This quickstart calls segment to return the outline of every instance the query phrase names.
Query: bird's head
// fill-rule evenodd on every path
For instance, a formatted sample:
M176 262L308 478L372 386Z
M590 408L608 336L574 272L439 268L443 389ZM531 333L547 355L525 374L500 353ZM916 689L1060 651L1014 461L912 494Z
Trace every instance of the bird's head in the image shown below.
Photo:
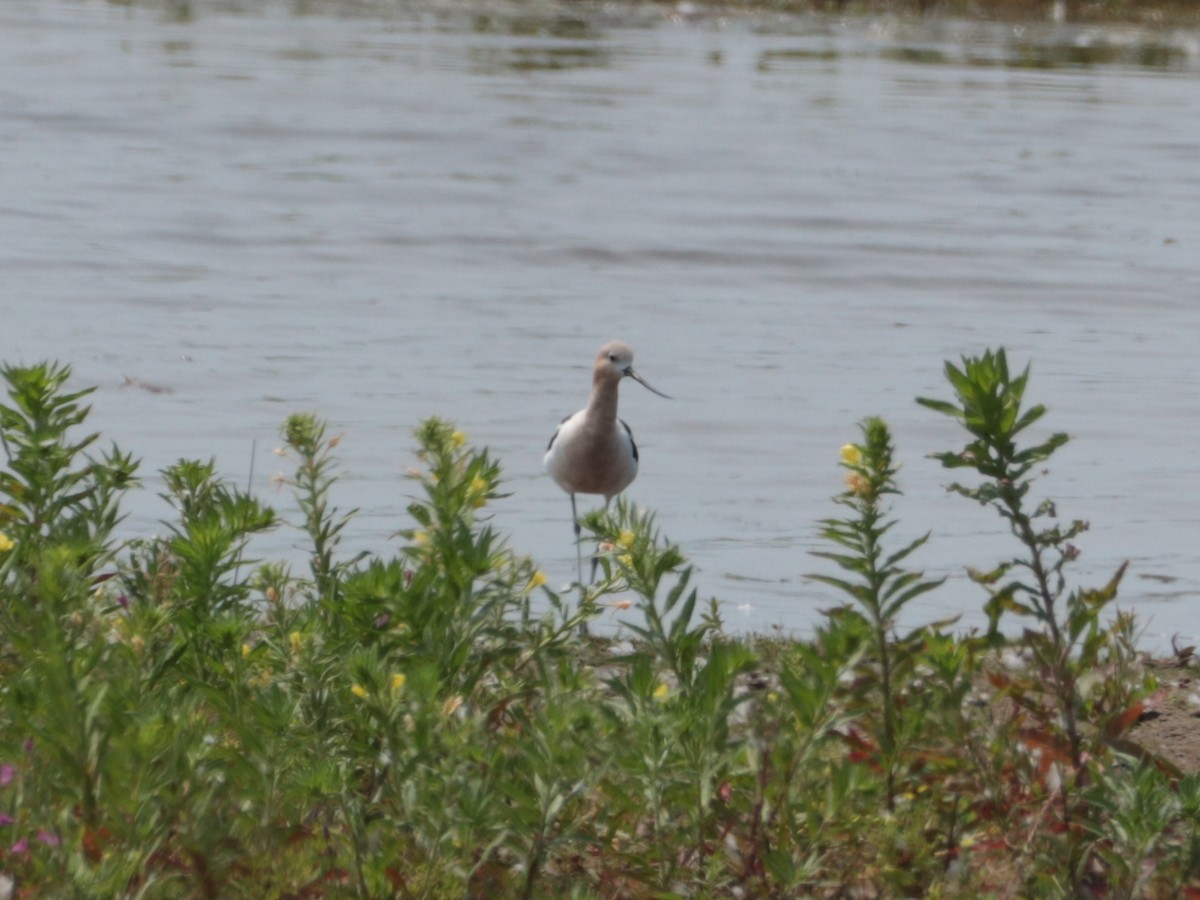
M621 342L615 341L606 344L601 348L597 357L595 367L596 377L601 378L618 380L624 377L630 377L657 395L669 399L669 397L651 386L639 375L633 369L633 352L627 345Z

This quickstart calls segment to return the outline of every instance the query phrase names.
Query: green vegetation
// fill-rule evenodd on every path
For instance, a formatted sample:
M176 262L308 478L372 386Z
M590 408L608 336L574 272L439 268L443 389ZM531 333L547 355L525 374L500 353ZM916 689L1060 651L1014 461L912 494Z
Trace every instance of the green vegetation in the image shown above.
M1069 573L1082 523L1059 525L1052 502L1032 503L1031 486L1065 436L1025 443L1045 409L1023 403L1029 370L1012 377L1002 350L945 367L952 398L920 402L962 424L967 445L937 457L966 480L951 489L999 513L1014 546L990 571L975 571L991 624L987 634L958 634L947 621L900 631L896 619L913 600L941 586L907 564L928 537L893 546L892 505L900 501L891 435L880 418L863 421L860 440L841 448L846 490L833 499L843 517L824 520L818 580L846 594L807 641L772 641L727 635L716 604L700 608L683 555L657 532L649 515L624 504L585 523L601 546L601 578L578 607L556 594L530 560L516 556L488 523L487 504L500 495L500 466L447 423L430 419L416 430L420 468L400 551L388 558L342 552L345 516L334 507L336 441L314 415L293 415L282 427L311 563L304 574L245 558L252 535L281 525L274 511L221 478L214 463L183 459L163 473L171 515L164 538L124 542L118 536L121 494L136 485L136 460L77 432L87 419L86 391L68 392L66 367L6 367L0 427L7 464L0 472L0 874L17 881L16 897L523 897L1073 896L1174 897L1200 893L1200 778L1177 771L1127 738L1153 685L1137 663L1130 618L1111 614L1123 567L1101 588L1073 587ZM627 642L586 638L579 626L613 606L627 610Z

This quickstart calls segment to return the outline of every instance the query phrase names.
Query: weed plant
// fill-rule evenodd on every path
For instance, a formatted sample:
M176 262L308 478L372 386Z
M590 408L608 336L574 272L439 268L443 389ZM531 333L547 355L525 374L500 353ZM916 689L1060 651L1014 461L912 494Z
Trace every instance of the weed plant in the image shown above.
M908 567L930 538L894 543L899 466L885 421L868 418L840 458L847 478L816 557L835 569L812 576L845 596L805 641L728 635L716 601L701 602L683 554L657 531L652 515L622 502L584 522L599 546L599 581L574 605L492 527L488 509L501 494L500 466L452 425L432 418L418 426L411 496L390 555L343 550L349 513L336 509L338 439L315 414L293 414L281 429L301 521L287 524L261 500L223 479L214 461L182 460L162 472L166 518L159 538L122 539L120 498L137 484L137 460L85 431L88 390L71 391L67 367L47 364L2 369L0 504L0 885L19 897L255 898L1049 896L1177 897L1200 893L1200 783L1142 749L1127 734L1151 685L1137 661L1130 617L1110 614L1124 567L1100 589L1071 588L1067 574L1083 524L1057 525L1053 503L1030 500L1035 478L1065 437L1021 444L1045 411L1022 404L1029 371L1012 378L1002 350L946 366L953 399L921 401L964 427L968 446L938 458L975 479L951 489L1000 513L1019 549L986 571L974 571L992 626L985 635L954 631L952 621L912 626L924 594L953 587ZM308 544L306 569L247 558L254 534L294 527ZM583 626L598 618L619 623L615 638L588 637ZM1017 669L997 664L1002 653L1025 660Z

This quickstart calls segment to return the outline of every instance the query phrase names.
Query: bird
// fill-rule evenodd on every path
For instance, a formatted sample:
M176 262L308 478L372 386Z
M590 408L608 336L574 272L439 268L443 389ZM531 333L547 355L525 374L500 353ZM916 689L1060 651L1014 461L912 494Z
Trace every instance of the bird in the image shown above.
M570 496L573 527L576 538L579 583L582 589L582 555L579 546L581 527L577 511L576 494L595 494L605 497L605 506L633 482L638 472L639 454L631 429L617 415L619 383L628 376L659 396L672 399L653 387L633 370L633 351L623 342L613 341L601 347L594 363L591 394L586 407L563 419L549 442L544 458L544 467L556 484ZM595 575L595 558L591 574Z

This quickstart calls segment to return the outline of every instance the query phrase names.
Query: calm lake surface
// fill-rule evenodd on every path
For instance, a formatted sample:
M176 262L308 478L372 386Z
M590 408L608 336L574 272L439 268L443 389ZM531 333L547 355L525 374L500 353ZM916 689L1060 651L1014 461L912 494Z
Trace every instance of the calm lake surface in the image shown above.
M554 425L585 402L594 352L609 338L632 344L638 370L672 402L625 383L621 410L642 446L642 471L627 496L657 511L657 524L695 562L700 592L722 598L729 627L805 634L834 595L804 578L826 565L808 554L842 484L837 452L870 413L889 420L904 464L896 540L934 531L916 563L950 580L911 612L914 622L961 613L964 626L983 625L981 592L960 573L1015 552L997 516L943 490L949 478L926 454L962 445L954 424L914 404L915 395L948 397L941 362L1003 344L1015 364L1033 363L1030 397L1050 406L1045 428L1072 434L1043 484L1064 517L1090 520L1076 572L1090 585L1130 559L1122 604L1137 610L1150 646L1200 635L1200 35L1181 31L895 19L709 15L690 6L203 3L126 3L6 0L0 6L0 357L9 362L54 358L73 364L77 386L95 385L93 427L142 458L146 486L130 502L129 534L161 531L160 469L181 457L209 459L286 511L293 505L271 482L288 464L274 455L280 424L291 411L316 410L343 436L337 505L360 510L343 546L386 553L406 520L414 426L426 415L448 417L502 460L511 496L495 504L495 522L559 584L574 576L568 500L540 469ZM297 557L298 533L280 530L259 548L261 555Z

